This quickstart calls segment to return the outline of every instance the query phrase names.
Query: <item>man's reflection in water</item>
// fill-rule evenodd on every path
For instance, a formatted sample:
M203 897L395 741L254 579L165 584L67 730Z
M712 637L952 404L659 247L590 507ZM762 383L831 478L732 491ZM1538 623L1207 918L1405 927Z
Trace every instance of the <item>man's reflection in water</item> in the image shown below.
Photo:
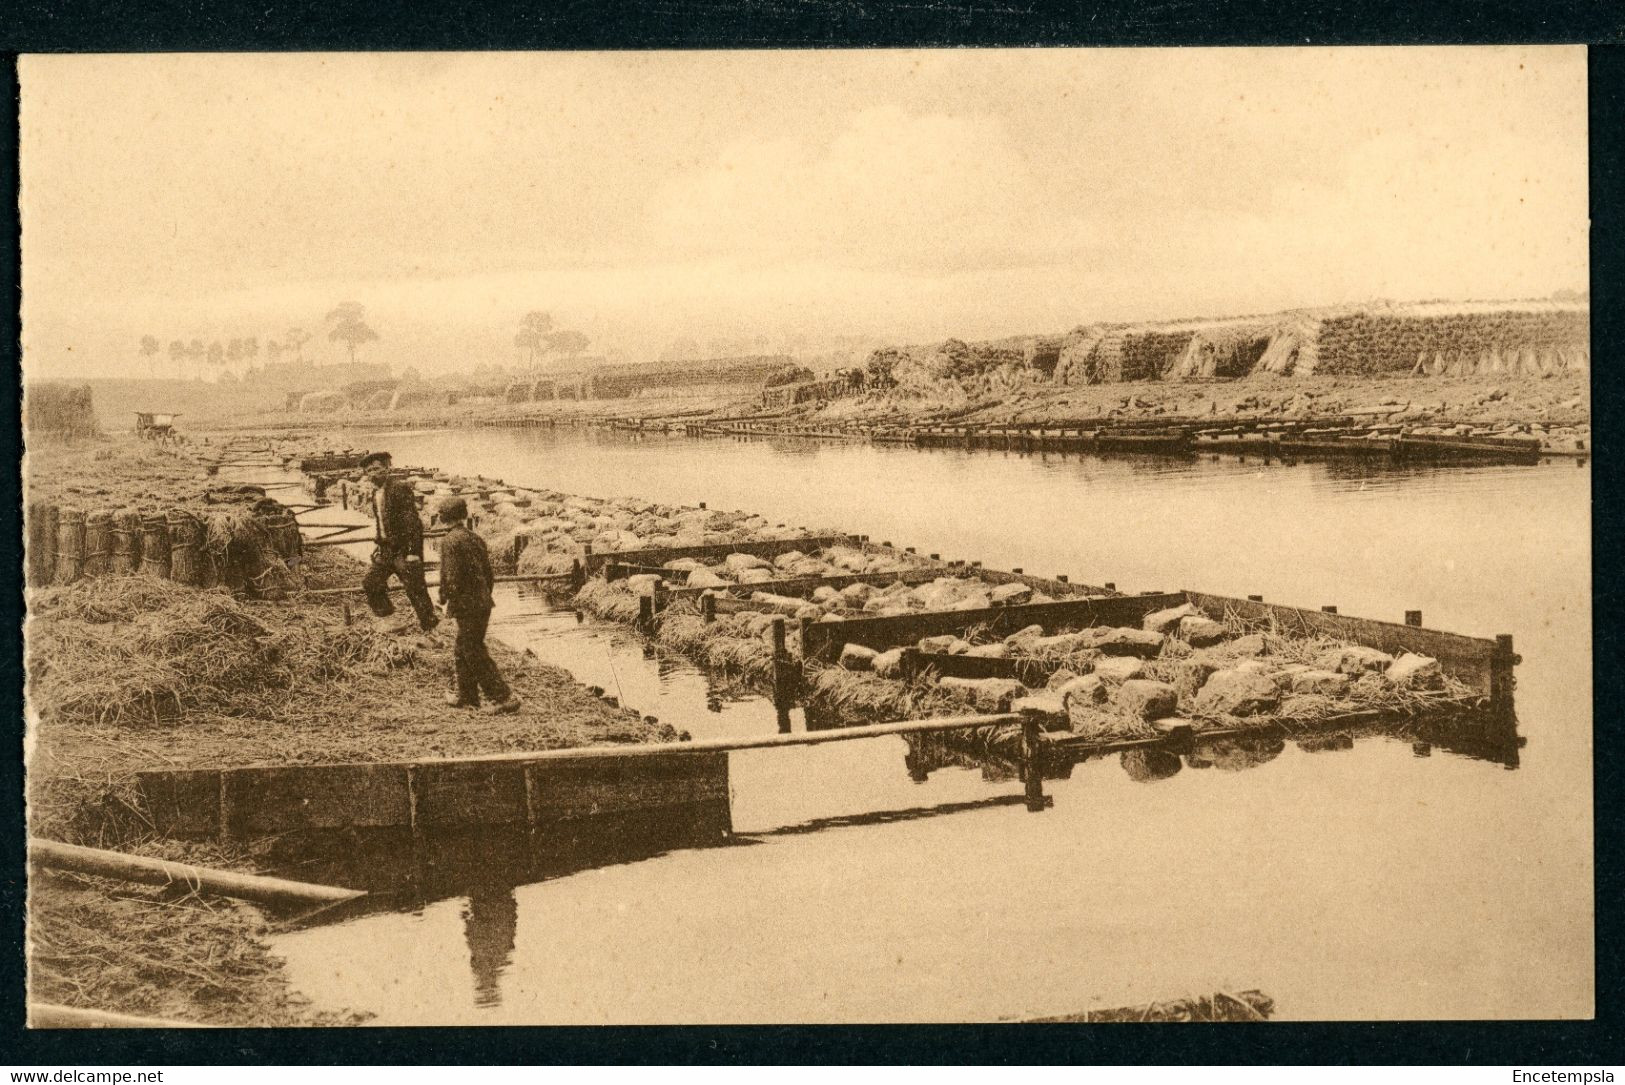
M499 1005L501 1000L499 981L510 960L514 948L517 923L517 904L511 888L478 890L470 895L464 909L465 935L469 950L475 989L475 1005L483 1007Z

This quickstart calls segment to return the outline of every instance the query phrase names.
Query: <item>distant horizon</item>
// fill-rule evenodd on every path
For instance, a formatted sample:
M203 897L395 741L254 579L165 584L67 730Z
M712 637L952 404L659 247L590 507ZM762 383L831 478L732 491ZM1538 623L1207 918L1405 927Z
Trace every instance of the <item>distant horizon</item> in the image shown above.
M887 339L883 337L861 337L874 342L873 348L923 346L955 339L971 343L1064 336L1079 327L1094 325L1154 326L1270 319L1292 313L1389 305L1399 308L1429 305L1478 305L1514 307L1527 304L1589 306L1589 288L1562 287L1542 296L1490 298L1376 298L1325 305L1296 305L1271 311L1230 314L1213 313L1132 320L1097 319L1059 330L1033 330L981 337L948 335L926 340ZM796 362L811 361L842 352L834 349L816 349L797 353L781 350L714 355L704 354L681 358L637 357L609 358L592 352L575 359L552 355L534 364L517 361L478 361L463 367L418 374L425 380L472 375L481 368L508 372L567 373L594 366L639 365L745 357L783 355ZM25 363L24 380L139 380L219 383L216 374L176 376L168 373L109 373L102 369L75 373L29 374ZM354 366L388 369L391 379L400 379L405 370L417 368L375 356L385 352L386 338L370 349L370 357L357 357ZM303 365L323 371L352 364L346 356L326 358L305 357ZM255 368L262 371L270 366L293 367L300 364L297 360L281 359L275 362L261 361ZM159 367L171 365L166 355L159 354ZM241 380L242 368L232 371Z

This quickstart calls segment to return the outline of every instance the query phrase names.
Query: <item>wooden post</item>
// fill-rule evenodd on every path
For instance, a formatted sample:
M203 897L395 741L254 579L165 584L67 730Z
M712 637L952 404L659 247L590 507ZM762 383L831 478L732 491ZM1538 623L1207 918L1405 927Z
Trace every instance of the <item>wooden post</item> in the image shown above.
M647 595L639 597L639 607L638 628L645 633L653 631L654 622L654 600L652 596Z
M1323 605L1321 608L1322 612L1334 615L1338 613L1337 607L1334 605Z
M1250 594L1246 597L1251 601L1263 602L1264 597L1260 594Z
M1423 622L1422 610L1407 610L1405 613L1405 624L1409 626L1418 627L1422 626Z
M1020 576L1023 572L1023 567L1013 567L1011 572Z
M1026 805L1028 812L1041 812L1045 807L1045 798L1042 787L1041 761L1042 757L1040 722L1036 716L1027 715L1022 718L1022 750Z
M776 616L773 621L773 708L783 713L789 710L796 698L795 679L789 670L797 665L790 660L790 652L785 647L785 619ZM780 718L782 725L786 721Z
M1521 660L1514 650L1513 636L1509 634L1500 634L1495 637L1496 650L1491 662L1491 707L1494 712L1511 714L1514 684L1513 667Z
M716 596L709 594L700 596L700 608L702 621L708 624L714 623L716 618Z
M572 564L570 576L571 586L578 591L584 586L585 580L584 566L580 559L572 559Z

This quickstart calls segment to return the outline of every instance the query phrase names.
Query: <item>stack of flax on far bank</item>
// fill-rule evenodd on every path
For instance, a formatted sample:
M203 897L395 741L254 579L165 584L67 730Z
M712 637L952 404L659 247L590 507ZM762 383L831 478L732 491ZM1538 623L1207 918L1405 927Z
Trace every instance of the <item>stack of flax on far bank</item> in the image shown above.
M296 586L294 574L303 555L298 526L292 513L255 486L202 484L194 479L122 479L112 461L98 458L87 465L90 477L105 463L112 477L99 484L53 485L51 478L30 479L30 497L26 510L26 576L29 587L64 586L93 577L146 576L200 588L222 587L250 598L279 598Z

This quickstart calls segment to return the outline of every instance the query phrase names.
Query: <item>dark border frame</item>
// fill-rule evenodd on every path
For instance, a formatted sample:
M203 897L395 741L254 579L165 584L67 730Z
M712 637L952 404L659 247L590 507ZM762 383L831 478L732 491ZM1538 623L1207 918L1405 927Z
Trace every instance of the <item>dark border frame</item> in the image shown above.
M1355 0L1315 7L1283 0L1214 4L1200 0L1114 1L1090 8L1028 0L945 0L906 6L843 0L669 0L658 5L534 5L507 0L455 5L334 4L305 0L214 10L176 0L111 11L82 0L25 0L0 27L12 100L17 102L16 52L467 49L826 48L1025 45L1590 44L1594 467L1594 568L1596 1003L1595 1021L1092 1026L1070 1025L273 1030L213 1030L205 1032L29 1031L23 1028L23 808L20 758L0 756L0 790L10 814L0 835L0 1048L5 1062L47 1068L115 1064L799 1064L816 1063L1343 1064L1347 1063L1569 1065L1622 1062L1620 830L1625 785L1617 721L1625 696L1617 616L1625 589L1610 545L1622 526L1617 483L1611 476L1624 380L1615 369L1625 325L1625 176L1619 136L1625 112L1625 10L1613 3L1446 0L1394 6ZM21 479L12 472L0 478L0 577L8 584L0 645L7 663L0 685L11 750L21 751ZM19 214L14 198L0 221L8 252L0 277L12 301L0 315L12 390L19 389ZM16 193L18 130L15 109L1 128L0 186ZM21 453L19 401L12 400L0 450L14 464Z

